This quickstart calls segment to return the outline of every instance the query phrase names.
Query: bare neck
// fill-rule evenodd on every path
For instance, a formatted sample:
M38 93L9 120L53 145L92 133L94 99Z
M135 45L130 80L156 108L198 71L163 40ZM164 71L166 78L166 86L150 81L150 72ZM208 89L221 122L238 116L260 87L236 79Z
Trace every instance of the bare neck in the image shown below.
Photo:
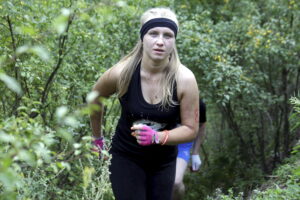
M163 72L164 70L167 66L169 62L169 60L168 59L160 61L157 61L157 62L150 59L142 59L141 63L141 67L143 71L144 71L151 74L155 74Z

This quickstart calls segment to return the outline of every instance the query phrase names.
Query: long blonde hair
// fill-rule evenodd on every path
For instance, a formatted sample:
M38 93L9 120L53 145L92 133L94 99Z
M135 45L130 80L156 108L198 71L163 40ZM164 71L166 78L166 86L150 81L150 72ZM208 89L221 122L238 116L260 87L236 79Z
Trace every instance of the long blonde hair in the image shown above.
M165 79L161 80L162 88L162 99L161 106L164 108L178 104L178 103L173 100L173 93L177 91L174 88L176 84L177 75L179 67L181 64L177 51L176 47L175 45L173 52L171 52L168 66L164 69ZM118 98L122 97L127 91L133 74L141 60L143 55L143 45L140 39L139 40L131 52L121 59L118 63L124 62L125 64L119 79L118 86ZM151 8L145 12L141 17L141 27L145 23L151 19L156 18L161 18L159 17L167 18L172 20L176 23L179 28L178 21L174 12L167 8Z

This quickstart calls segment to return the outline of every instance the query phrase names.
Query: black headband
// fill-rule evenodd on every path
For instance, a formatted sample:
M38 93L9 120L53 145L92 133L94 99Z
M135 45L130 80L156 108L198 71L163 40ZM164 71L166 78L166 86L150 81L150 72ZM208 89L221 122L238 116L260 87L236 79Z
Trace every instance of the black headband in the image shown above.
M151 28L158 27L167 27L171 29L174 33L176 39L178 28L175 22L167 18L155 18L148 21L144 24L140 30L140 37L142 41L144 36Z

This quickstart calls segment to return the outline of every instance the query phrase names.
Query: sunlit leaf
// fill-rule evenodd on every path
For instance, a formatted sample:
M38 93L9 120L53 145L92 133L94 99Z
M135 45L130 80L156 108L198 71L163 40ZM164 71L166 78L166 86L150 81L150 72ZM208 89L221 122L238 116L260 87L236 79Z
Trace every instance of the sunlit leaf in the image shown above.
M24 150L21 150L18 155L19 160L23 160L24 161L28 164L32 166L36 165L35 164L35 158L33 154L28 151Z
M44 135L41 139L43 142L45 144L48 146L49 146L55 143L56 142L57 142L55 139L53 134L48 134Z
M79 123L74 117L69 116L64 119L65 124L70 126L73 127L78 127Z
M14 142L15 141L15 137L9 134L7 134L1 131L0 134L0 141L7 142L7 143L10 142Z
M82 151L80 150L75 150L74 155L76 155L76 156L80 154L81 154Z
M95 169L93 168L85 167L83 171L83 187L86 188L87 188L90 183L92 180L92 176L95 172Z
M21 27L17 27L16 30L18 33L23 34L24 34L32 36L36 34L36 30L32 27L26 26L19 26Z
M69 16L71 13L71 11L69 9L63 8L61 11L62 14L55 19L53 23L53 27L54 27L58 34L60 34L64 33L67 27L68 20Z
M57 166L62 169L65 168L68 170L72 169L71 168L70 164L66 162L57 162Z
M32 53L38 56L44 61L48 61L50 57L48 52L47 49L42 46L34 46L24 45L20 47L18 47L16 51L17 55L20 55L26 53Z
M93 91L89 93L88 94L86 98L86 100L89 104L90 103L93 101L98 97L99 93L97 91Z
M57 134L60 138L61 137L71 143L73 143L73 138L72 134L63 129L59 129L57 132Z
M28 51L29 51L30 47L31 46L25 45L23 46L21 46L17 48L16 53L18 54L22 54Z
M68 112L68 108L66 106L62 106L56 109L56 113L55 113L57 118L63 118Z
M0 184L1 182L3 186L4 186L6 190L10 191L14 190L14 189L16 186L17 182L19 182L20 178L17 174L16 172L9 168L9 169L2 172L0 172Z
M5 63L6 57L5 55L1 55L0 58L0 66ZM1 70L0 72L1 74Z
M119 1L115 4L119 7L123 7L127 5L128 4L124 1Z
M8 88L15 92L19 95L21 95L22 94L22 90L20 85L17 81L17 80L3 73L0 73L0 80L4 82Z
M40 46L34 46L30 48L30 51L40 57L42 60L47 61L48 61L50 57L48 52L44 47Z
M34 151L37 156L45 160L46 162L50 162L51 156L50 158L50 153L51 153L49 149L46 147L44 143L40 142L39 143L33 146Z
M77 149L81 147L82 145L79 143L74 143L73 145L75 149Z

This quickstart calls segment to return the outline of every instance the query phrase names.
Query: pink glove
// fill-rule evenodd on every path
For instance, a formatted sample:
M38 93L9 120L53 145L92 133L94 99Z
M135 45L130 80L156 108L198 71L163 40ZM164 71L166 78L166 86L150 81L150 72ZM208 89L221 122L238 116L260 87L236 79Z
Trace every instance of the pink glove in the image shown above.
M157 132L150 127L146 125L135 125L130 129L136 131L131 134L137 138L137 142L141 145L144 146L148 146L155 143L159 143L158 139L158 135Z

